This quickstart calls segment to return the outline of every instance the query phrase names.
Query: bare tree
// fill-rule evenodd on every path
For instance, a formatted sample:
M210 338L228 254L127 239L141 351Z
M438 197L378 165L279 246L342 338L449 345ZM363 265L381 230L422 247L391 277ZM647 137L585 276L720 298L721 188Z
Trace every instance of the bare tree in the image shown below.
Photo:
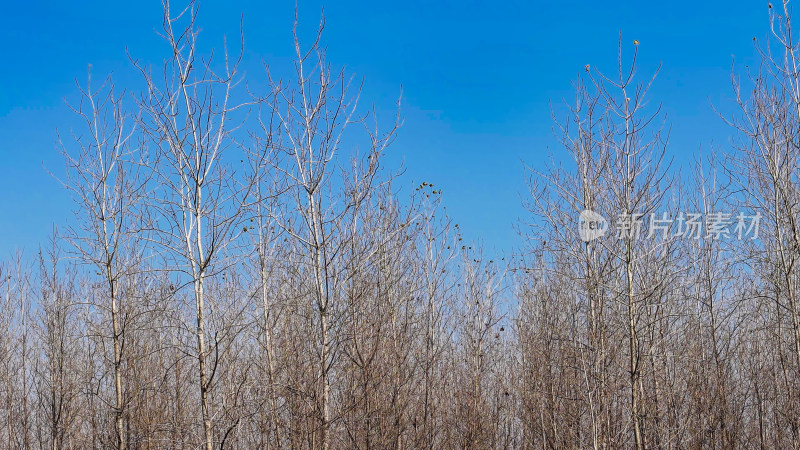
M175 283L191 286L194 305L195 356L197 363L197 381L202 422L204 448L210 450L224 438L214 435L212 392L220 355L217 340L209 341L207 280L225 268L225 252L236 237L248 186L242 187L229 170L225 152L233 145L231 133L236 129L235 114L243 105L233 103L233 91L239 82L238 71L242 53L233 58L224 50L221 65L211 58L199 57L196 3L190 2L182 11L174 12L169 1L164 1L163 34L171 53L163 68L163 81L153 75L150 69L138 65L147 85L147 93L138 101L143 113L143 124L149 143L157 153L154 178L161 187L151 203L156 216L153 225L159 232L158 242L166 251L165 255L186 278L179 277Z
M763 46L757 47L761 58L759 69L750 72L747 82L733 76L733 85L741 115L727 120L737 131L740 139L739 150L732 156L730 174L743 194L735 199L743 206L759 216L758 240L743 248L748 254L749 265L753 268L758 290L753 296L771 302L771 323L765 325L775 330L777 364L773 373L776 382L788 396L775 396L771 402L776 413L774 436L790 435L789 441L781 441L784 446L800 446L800 419L797 410L800 399L797 395L800 367L800 312L798 302L798 282L796 266L800 260L800 231L798 227L798 200L800 196L796 181L800 168L798 153L798 125L800 121L800 76L797 69L799 61L797 39L793 33L790 2L784 1L775 9L770 3L770 34Z
M276 130L268 130L277 149L284 154L288 162L286 168L275 168L283 173L291 201L277 212L275 224L300 244L304 253L296 255L296 262L308 276L306 280L311 283L307 288L317 314L316 322L319 351L318 371L319 393L318 401L320 446L327 450L332 444L330 429L334 417L331 394L331 376L337 344L334 340L332 313L345 282L353 274L342 265L342 254L359 229L358 222L359 210L367 205L376 188L380 157L393 139L398 123L384 133L367 128L366 117L359 116L356 111L359 92L351 93L351 79L345 78L344 72L333 72L320 45L323 21L312 45L306 51L301 47L296 20L293 34L296 54L294 87L270 78L276 101L270 104L277 119ZM352 124L363 125L367 133L365 154L353 158L350 168L346 165L347 155L340 155L344 130ZM367 262L375 249L370 249L360 257L362 262Z
M135 119L124 112L122 105L124 94L117 94L110 78L96 89L92 84L90 73L86 89L79 88L82 96L79 104L71 109L83 120L88 137L74 134L76 148L73 152L62 142L62 151L67 163L67 177L64 184L74 195L78 225L69 229L67 237L77 251L80 261L90 266L103 281L105 302L99 306L110 313L110 321L107 333L112 342L111 364L113 365L114 397L113 405L117 447L124 450L127 446L127 433L124 421L126 402L124 395L123 352L125 347L126 325L122 318L121 307L120 282L138 268L141 251L138 244L146 238L139 216L139 210L147 189L147 182L142 173L142 155L134 143Z
M88 411L79 411L78 394L81 377L77 364L77 342L81 328L75 326L74 296L76 288L74 281L74 270L64 269L61 255L54 233L51 248L47 251L39 251L40 269L39 325L41 352L34 369L37 381L36 387L39 409L42 416L39 440L41 446L55 450L71 446L79 439L75 425L79 418Z
M24 261L24 254L18 250L6 264L0 263L0 303L2 307L0 314L0 363L2 382L4 388L0 390L2 402L2 419L3 426L0 430L4 439L12 447L27 449L33 446L31 441L34 415L31 402L32 396L31 373L32 351L35 347L32 320L32 271Z
M666 168L665 157L665 136L659 127L650 132L648 128L658 117L658 110L651 112L645 108L645 95L653 79L644 84L635 78L638 44L629 66L624 63L621 43L616 76L612 78L587 66L589 86L578 82L575 106L570 109L571 118L561 129L565 146L577 164L577 172L571 173L554 166L549 173L534 173L546 183L532 182L531 211L536 215L535 228L542 231L534 243L530 270L552 272L552 276L564 276L578 285L560 294L571 312L569 341L582 339L569 346L581 359L584 402L588 407L591 425L591 446L600 449L610 444L613 411L604 410L614 399L609 397L614 375L609 372L609 330L626 330L621 334L627 345L628 398L631 436L636 449L648 447L648 434L644 429L645 401L646 392L642 377L645 362L655 349L653 340L646 346L646 332L653 333L658 317L647 317L654 308L657 312L665 299L665 288L669 286L674 274L670 240L648 239L645 218L664 205ZM578 235L576 226L589 226L575 221L576 214L586 221L599 220L591 214L612 218L605 237ZM621 315L607 317L609 307ZM578 323L586 325L583 331L573 327ZM576 417L575 427L581 427L581 421Z

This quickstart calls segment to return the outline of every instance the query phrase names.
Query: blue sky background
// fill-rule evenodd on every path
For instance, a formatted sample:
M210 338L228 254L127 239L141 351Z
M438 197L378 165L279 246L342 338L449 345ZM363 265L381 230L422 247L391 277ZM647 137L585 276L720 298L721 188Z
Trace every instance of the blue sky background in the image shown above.
M640 73L647 74L664 63L650 96L652 102L661 102L671 127L669 152L684 169L700 147L729 150L731 131L710 107L732 111L731 66L735 55L737 70L754 61L753 37L763 38L768 30L767 2L753 1L598 2L594 1L481 2L468 0L387 2L363 1L299 1L300 22L306 35L315 29L324 3L327 28L324 35L329 61L367 79L361 101L374 103L389 124L392 108L402 84L404 125L387 158L387 166L407 168L401 183L408 194L423 179L442 188L445 206L469 239L481 239L491 252L507 252L520 243L513 226L526 215L519 196L526 193L524 163L541 168L549 152L564 158L553 132L551 101L558 111L562 98L572 98L572 83L587 63L609 72L615 69L619 32L628 51L634 38L640 41ZM0 256L20 247L31 253L46 240L54 224L64 224L71 215L71 199L44 167L61 174L63 163L56 144L56 129L65 134L77 123L63 102L79 98L75 80L86 81L87 64L92 64L95 79L112 71L118 87L141 89L141 83L126 56L126 51L143 62L160 63L168 50L156 34L161 24L160 2L67 1L0 1L0 229ZM248 78L263 79L262 59L279 71L289 68L294 1L202 0L200 13L201 47L219 46L223 33L236 38L240 18L243 14Z

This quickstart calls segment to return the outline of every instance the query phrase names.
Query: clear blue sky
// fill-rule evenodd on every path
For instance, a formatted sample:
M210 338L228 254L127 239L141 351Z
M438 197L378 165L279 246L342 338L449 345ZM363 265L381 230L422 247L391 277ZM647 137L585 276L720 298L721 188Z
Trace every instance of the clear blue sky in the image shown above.
M609 72L615 68L618 34L622 31L624 44L639 39L641 70L646 73L663 61L663 68L652 91L652 102L661 102L672 126L670 152L683 167L701 145L728 149L730 131L710 108L711 103L725 110L731 107L730 68L735 54L737 67L754 61L753 36L764 37L768 29L767 2L730 0L652 2L544 1L532 2L442 1L299 1L302 26L314 29L324 3L327 23L324 39L331 62L367 79L363 99L387 112L403 85L405 124L387 159L388 166L405 165L405 192L411 192L412 182L430 181L443 189L446 208L468 238L481 239L491 249L505 253L520 242L512 226L526 214L519 201L526 188L522 161L540 168L549 151L562 155L553 134L550 104L571 96L571 84L587 63ZM141 61L159 63L167 50L155 33L161 24L160 2L70 1L2 1L0 21L0 256L18 247L32 252L46 239L53 225L63 223L71 216L70 198L42 166L60 174L63 163L55 145L57 128L67 134L74 121L63 101L77 99L75 80L85 81L88 63L96 77L113 71L119 86L142 87L126 57L126 49ZM235 37L243 13L248 76L261 78L259 63L262 59L279 69L289 62L294 1L200 0L201 45L215 46L224 32Z

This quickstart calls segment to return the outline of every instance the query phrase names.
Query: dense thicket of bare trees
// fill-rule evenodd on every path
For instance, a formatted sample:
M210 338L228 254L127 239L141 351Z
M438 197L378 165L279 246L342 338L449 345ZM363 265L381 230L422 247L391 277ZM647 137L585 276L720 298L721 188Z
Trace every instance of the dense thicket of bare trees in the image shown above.
M404 194L402 177L381 166L401 123L398 117L380 118L359 103L360 84L327 62L319 37L306 46L295 29L295 71L282 81L266 70L249 89L240 70L242 51L200 49L195 4L176 9L164 2L165 63L153 66L135 61L144 86L139 92L116 89L111 79L85 83L73 108L83 124L60 142L68 169L62 181L75 200L75 222L55 232L37 255L14 255L0 264L0 439L3 448L170 448L444 449L527 448L800 448L800 72L789 7L771 8L771 36L759 49L763 62L747 79L732 78L739 113L728 118L736 147L696 158L692 171L681 175L670 162L667 124L647 92L655 76L641 77L636 70L638 43L621 45L616 69L606 74L587 65L564 112L555 115L563 150L531 172L528 225L519 228L529 245L496 261L465 240L445 212L438 186L427 182Z

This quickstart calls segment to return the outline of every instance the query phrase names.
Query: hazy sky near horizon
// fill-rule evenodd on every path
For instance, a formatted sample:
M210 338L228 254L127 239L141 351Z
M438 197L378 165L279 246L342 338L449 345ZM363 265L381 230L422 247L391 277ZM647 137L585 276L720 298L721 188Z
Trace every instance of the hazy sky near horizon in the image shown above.
M551 152L556 161L566 158L554 134L551 110L563 112L562 99L572 97L572 83L588 64L608 73L616 69L619 33L625 53L632 51L632 40L639 40L640 74L646 76L662 65L649 99L661 104L671 131L668 153L684 169L700 148L728 151L732 132L713 109L732 111L731 70L743 74L743 66L756 60L752 37L764 38L768 31L767 2L743 1L603 2L589 1L483 2L466 0L389 2L361 1L299 1L299 18L306 37L317 25L324 5L326 24L323 40L331 63L365 79L362 105L375 104L381 121L390 125L393 103L402 92L403 127L387 156L386 167L406 169L397 184L407 195L423 180L442 188L444 205L469 239L482 241L492 252L508 253L521 242L513 226L527 217L520 197L526 195L526 165L542 169ZM84 83L89 63L95 79L112 72L117 85L136 92L143 86L127 55L148 64L160 64L169 50L156 33L161 25L161 2L71 2L1 0L0 23L0 258L17 247L33 253L46 241L54 224L60 226L68 221L73 207L69 195L49 172L59 175L64 165L57 144L57 130L67 138L76 121L64 102L79 100L76 80ZM294 1L200 0L201 48L220 47L224 35L237 40L240 18L243 23L247 79L264 80L263 61L279 72L291 66Z

